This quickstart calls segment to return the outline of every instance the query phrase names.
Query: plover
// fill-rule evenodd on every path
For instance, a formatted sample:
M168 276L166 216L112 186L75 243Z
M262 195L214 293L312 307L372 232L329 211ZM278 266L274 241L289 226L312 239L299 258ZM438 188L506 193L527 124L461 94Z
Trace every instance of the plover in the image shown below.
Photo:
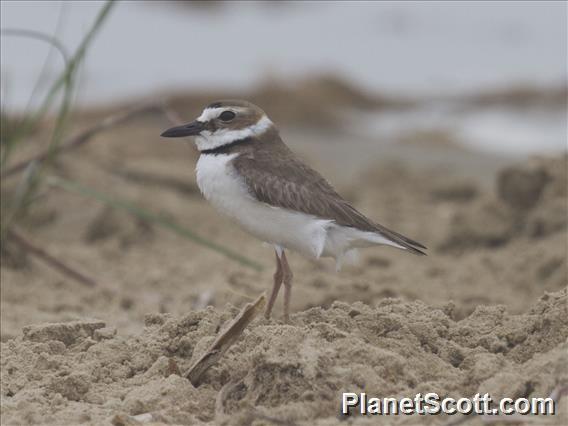
M280 288L284 284L284 319L289 322L289 308L293 275L284 250L289 249L311 257L333 257L339 267L344 259L354 254L357 248L379 245L390 246L423 256L425 246L370 220L343 199L321 175L298 159L282 140L278 130L262 109L251 103L240 100L227 100L210 103L196 120L188 124L171 128L162 133L162 137L182 137L193 136L200 155L196 167L197 183L204 197L219 210L234 220L252 235L274 247L276 262L273 285L264 315L269 318Z

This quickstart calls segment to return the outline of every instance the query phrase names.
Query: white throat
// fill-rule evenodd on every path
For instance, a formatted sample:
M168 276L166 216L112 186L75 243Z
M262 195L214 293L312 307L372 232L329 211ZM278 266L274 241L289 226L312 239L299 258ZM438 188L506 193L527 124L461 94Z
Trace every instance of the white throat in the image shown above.
M261 119L256 123L248 127L238 130L224 129L220 129L214 132L204 131L198 136L194 140L199 151L214 149L231 143L238 140L261 135L269 128L273 125L270 119L264 114ZM197 120L201 120L202 116Z

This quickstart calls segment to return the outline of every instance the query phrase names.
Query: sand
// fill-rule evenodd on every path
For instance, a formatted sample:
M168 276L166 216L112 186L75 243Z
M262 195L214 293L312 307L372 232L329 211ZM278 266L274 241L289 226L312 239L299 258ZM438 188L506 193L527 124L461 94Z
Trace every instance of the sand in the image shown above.
M327 309L317 307L295 314L291 325L260 320L252 324L243 337L217 365L207 372L202 384L197 389L180 375L208 346L218 330L237 310L229 306L222 310L210 308L178 317L167 314L150 314L146 318L144 331L140 335L125 337L115 335L115 330L98 320L25 327L22 335L2 345L3 418L6 424L103 424L118 416L151 413L155 420L168 424L247 424L263 415L300 424L333 424L339 422L339 404L341 391L366 392L371 395L405 396L435 391L441 395L457 397L489 392L493 397L526 397L548 395L553 387L568 380L566 372L568 324L566 291L545 294L526 314L509 314L504 306L478 307L470 316L460 321L453 319L454 306L450 303L440 308L433 308L422 302L409 302L388 298L373 307L362 303L335 302ZM387 422L404 422L406 417L398 417ZM364 423L364 418L356 418L356 424ZM448 421L439 417L431 422Z
M252 270L161 228L77 195L51 188L39 207L29 212L19 225L33 241L98 280L95 289L76 283L15 248L7 246L2 254L1 281L1 424L137 424L127 416L147 415L159 424L339 424L446 423L448 417L338 417L341 391L363 392L378 396L412 396L419 392L434 392L455 398L489 392L494 397L545 397L568 381L566 353L568 333L567 276L566 156L515 161L491 158L456 147L387 147L388 156L373 155L370 168L341 168L327 157L314 155L313 147L328 143L331 152L345 153L330 136L320 134L318 145L291 144L335 184L338 190L372 218L428 245L429 256L420 258L382 247L361 252L359 263L335 273L333 262L308 260L293 254L289 258L295 273L291 324L281 323L281 301L277 304L272 321L255 320L240 339L205 376L197 389L182 374L205 350L221 329L245 305L271 286L273 252L218 215L198 194L193 174L194 153L184 144L161 141L154 136L169 125L160 117L148 117L141 121L97 137L92 143L57 160L57 174L115 194L168 217L264 265L262 272ZM351 166L367 155L365 150L349 149ZM288 131L289 135L312 134L301 126ZM97 120L96 116L85 115L78 127ZM424 153L437 149L444 153L434 160ZM550 423L562 423L561 416L547 419ZM454 166L457 158L469 167Z

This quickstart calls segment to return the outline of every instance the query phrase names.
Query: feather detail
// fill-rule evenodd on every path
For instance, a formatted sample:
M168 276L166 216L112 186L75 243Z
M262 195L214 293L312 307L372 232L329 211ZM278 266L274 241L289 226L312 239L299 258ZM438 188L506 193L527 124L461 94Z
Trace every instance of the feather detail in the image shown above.
M274 207L278 207L300 212L333 222L338 225L376 234L392 242L394 246L418 255L426 255L421 249L427 249L424 245L401 234L371 221L340 196L320 174L299 160L282 141L274 127L258 137L249 139L244 143L235 145L230 152L239 152L232 162L236 171L243 179L251 195L259 201Z

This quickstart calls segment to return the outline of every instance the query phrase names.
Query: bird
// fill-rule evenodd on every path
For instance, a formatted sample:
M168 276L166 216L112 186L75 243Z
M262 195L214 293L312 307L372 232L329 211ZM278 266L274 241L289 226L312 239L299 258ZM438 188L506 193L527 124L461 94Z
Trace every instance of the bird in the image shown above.
M339 269L344 260L354 257L358 248L382 245L393 247L417 255L425 255L426 246L387 228L369 219L338 194L325 178L298 158L282 140L278 129L261 108L245 100L223 100L208 104L197 119L189 123L165 130L160 136L169 138L192 137L200 155L196 164L196 180L201 193L216 209L236 222L246 231L262 241L274 247L276 263L271 292L266 305L264 315L269 320L281 286L284 285L284 322L290 322L290 305L293 274L286 255L286 249L312 258L333 257Z

